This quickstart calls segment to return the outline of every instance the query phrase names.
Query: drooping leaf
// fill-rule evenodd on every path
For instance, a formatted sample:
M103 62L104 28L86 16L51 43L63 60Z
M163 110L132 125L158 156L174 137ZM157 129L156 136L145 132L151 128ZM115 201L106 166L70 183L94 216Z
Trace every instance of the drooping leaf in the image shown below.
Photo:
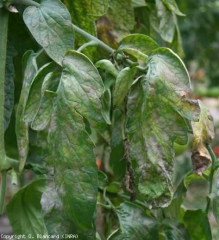
M121 106L124 102L124 100L133 82L135 74L137 69L135 68L126 67L121 71L119 73L116 79L115 87L114 92L113 101L113 105L117 107L121 107Z
M120 225L120 229L111 235L108 239L109 240L135 239L142 240L151 240L149 239L157 240L159 239L157 226L157 222L152 217L147 215L144 210L140 208L136 205L131 203L126 202L121 204L120 205L120 206L116 208L116 212L118 216Z
M110 165L113 171L115 179L121 180L125 175L126 165L126 161L124 160L122 160L124 156L125 152L124 151L124 146L122 132L124 116L121 111L121 110L116 109L113 111L112 126L112 130L110 144L111 148L110 155Z
M136 180L138 184L138 189L146 198L148 202L155 206L163 206L168 205L171 200L173 193L172 185L174 153L173 146L174 141L180 144L185 144L188 139L187 134L189 130L185 119L191 120L196 119L199 113L198 104L187 99L183 94L190 91L189 80L188 74L180 59L168 49L160 48L153 51L149 58L147 63L148 69L147 75L137 82L131 91L128 97L127 114L127 132L130 144L130 158L134 167L137 176Z
M70 15L64 4L57 0L43 0L38 8L34 6L30 6L26 8L23 14L24 21L31 33L39 44L43 47L49 56L56 62L62 66L62 61L65 54L67 50L73 49L74 43L74 34Z
M23 58L23 85L18 105L16 115L16 132L19 155L20 167L19 165L20 172L23 168L27 157L29 146L28 123L24 122L23 120L24 112L26 105L31 85L32 82L37 72L36 58L36 54L32 51L27 51L29 52L26 52Z
M114 76L115 78L118 74L118 71L111 61L110 61L106 59L103 59L99 61L95 64L96 67L104 70L108 72Z
M175 1L176 0L162 0L163 2L169 10L180 16L184 16L186 15L182 13L179 9Z
M24 117L24 121L28 122L32 122L40 105L40 101L42 97L42 92L41 90L43 82L46 77L46 75L55 70L57 66L55 62L52 62L45 65L41 68L38 71L35 77L32 82L28 97L28 98L25 109Z
M190 236L190 239L195 240L211 240L212 238L210 225L208 220L208 216L201 210L191 211L192 210L187 210L184 217L184 223L187 230Z
M111 123L111 118L110 116L111 112L110 114L111 106L111 93L109 89L106 89L103 94L101 98L102 106L102 112L101 112L106 122L106 123L110 125Z
M118 51L123 51L135 57L144 61L148 60L147 59L147 55L153 50L159 47L159 46L154 40L147 36L142 34L132 34L125 37L120 41Z
M96 74L90 64L84 65L84 60L86 64L87 59L79 55L80 65L70 65L72 58L71 53L68 54L64 61L64 72L63 72L59 88L57 92L57 101L54 106L51 120L50 129L49 143L51 146L51 159L53 159L55 167L55 182L57 191L60 197L67 215L70 220L74 222L79 229L86 231L92 228L92 220L95 208L97 193L98 182L97 177L97 168L93 151L93 145L85 129L83 118L75 109L79 105L75 105L75 100L78 101L80 96L83 98L83 94L77 96L77 91L86 86L81 86L76 80L81 80L85 81L91 77L95 78ZM89 112L91 107L89 103L87 105L81 106L83 114ZM71 66L85 68L73 71ZM85 71L88 70L89 76ZM96 82L98 87L100 83Z
M175 27L174 17L174 13L173 13L166 7L162 1L163 0L156 0L157 14L160 21L159 26L159 33L164 40L171 43L173 39L174 35Z
M193 171L199 175L201 175L206 168L207 168L211 161L211 158L205 145L210 143L214 137L214 128L213 119L208 110L203 104L199 99L198 102L201 110L199 122L192 122L193 135L194 137L192 144L192 153Z
M61 75L61 73L55 71L53 72L48 73L44 79L41 90L41 94L42 96L40 102L39 107L36 113L35 114L34 119L31 124L32 129L36 130L41 131L46 129L50 121L52 113L53 105L54 100L55 102L56 92L60 81Z
M13 57L17 54L16 51L12 45L8 41L7 50L6 62L5 73L5 82L4 86L5 90L5 94L4 111L4 130L6 130L9 124L13 108L14 104L14 79L15 75L14 70Z
M84 231L80 231L75 225L68 217L64 210L61 200L56 191L55 186L51 185L53 186L48 187L42 196L41 201L45 224L48 230L48 234L52 235L59 236L60 239L65 239L72 234L71 236L77 236L81 238L79 239L86 240L93 240L95 235L95 234L94 230Z
M54 99L56 97L56 93L49 91L45 91L40 103L39 109L38 109L31 125L32 129L39 131L41 130L45 130L49 124L52 112Z
M31 49L35 52L39 49L39 46L37 42L31 37L30 38L30 33L27 28L23 20L22 15L18 14L10 14L9 21L8 34L8 38L12 45L13 45L17 52L17 54L14 58L15 75L15 90L16 88L15 95L15 102L18 102L19 99L22 86L22 69L21 64L24 53Z
M175 52L181 57L183 57L181 58L185 57L185 54L183 49L181 36L180 31L178 25L176 25L176 27L173 40L171 44L170 43L170 48ZM176 17L175 16L175 21L177 21Z
M41 234L44 235L48 234L46 227L43 220L43 215L41 211L41 207L40 202L41 196L46 186L47 179L39 179L33 181L29 184L23 188L22 188L16 193L7 206L7 212L14 234L23 234L26 236L32 236L32 238L37 239L37 234ZM44 238L47 239L49 238Z
M79 113L86 118L92 123L100 126L104 126L105 121L101 113L102 112L101 101L100 99L104 91L104 86L101 78L98 71L92 63L86 56L81 53L74 51L68 51L64 59L63 64L63 68L62 81L64 86L63 90L66 98L71 104L74 109Z
M218 169L215 175L214 182L214 189L213 193L214 193L212 201L212 208L215 219L217 222L218 224L219 222L219 196L218 198L219 194L219 171Z

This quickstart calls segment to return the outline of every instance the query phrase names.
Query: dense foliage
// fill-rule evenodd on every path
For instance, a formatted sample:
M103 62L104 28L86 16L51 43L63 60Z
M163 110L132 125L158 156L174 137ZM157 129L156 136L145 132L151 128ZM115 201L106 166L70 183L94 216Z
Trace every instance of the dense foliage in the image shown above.
M42 0L41 2L28 0L0 0L0 118L0 170L2 174L0 207L3 213L6 188L6 178L9 174L13 183L17 184L30 171L34 173L31 181L23 184L6 206L6 213L9 218L14 234L24 234L35 239L51 239L58 235L61 240L70 237L81 239L154 239L213 239L208 217L211 208L215 217L219 222L218 183L219 175L217 170L219 163L209 145L214 137L214 128L211 115L201 101L189 99L192 91L188 71L181 59L184 55L177 18L184 16L174 0L139 1L123 0L62 0ZM182 204L189 185L198 178L206 180L209 184L209 193L206 199L206 209L185 209ZM189 142L191 138L191 160L184 165L178 173L175 160L174 144L185 145Z

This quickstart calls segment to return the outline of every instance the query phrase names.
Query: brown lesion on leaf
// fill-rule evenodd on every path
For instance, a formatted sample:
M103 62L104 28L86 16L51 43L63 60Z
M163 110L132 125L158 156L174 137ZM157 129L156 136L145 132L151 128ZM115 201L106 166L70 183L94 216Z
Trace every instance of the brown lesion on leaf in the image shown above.
M209 165L211 162L211 158L209 153L206 147L202 144L200 144L197 148L192 151L192 158L193 168L193 172L200 176L201 176L205 169L207 169Z
M194 137L192 145L192 156L193 170L195 174L201 175L208 167L211 162L211 158L209 153L206 147L206 145L210 144L212 140L214 137L214 128L213 119L208 110L203 104L199 99L198 102L201 111L200 113L200 117L198 122L193 122L191 123Z
M126 189L130 194L130 201L134 201L136 197L136 191L135 178L134 171L131 164L129 155L130 151L129 141L126 137L123 141L124 143L124 148L125 150L123 158L120 160L125 160L126 162L126 168L125 183Z
M108 18L106 14L105 16L101 17L97 22L97 32L98 38L108 45L115 49L119 48L118 47L118 41L116 36L113 31L113 25L109 19Z

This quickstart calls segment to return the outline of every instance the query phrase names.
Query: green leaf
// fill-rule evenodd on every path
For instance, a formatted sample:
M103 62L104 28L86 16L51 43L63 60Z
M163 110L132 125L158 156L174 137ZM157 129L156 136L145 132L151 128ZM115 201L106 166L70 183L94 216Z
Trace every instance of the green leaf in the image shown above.
M117 182L112 182L112 184L111 182L109 186L107 186L106 191L109 192L113 193L117 193L120 191L120 187L121 188L119 183Z
M90 121L93 125L105 126L105 121L101 113L102 111L101 101L100 99L105 89L101 78L98 71L92 63L86 56L81 53L74 51L68 51L63 61L63 68L62 81L64 94L66 99L70 102L72 107L79 113Z
M182 240L189 239L188 233L186 231L183 225L184 224L178 224L177 221L170 221L169 219L165 219L162 224L162 232L161 230L160 235L164 235L165 237L165 239L172 240Z
M174 13L173 13L163 4L162 0L156 0L157 14L160 21L159 27L159 31L158 32L164 40L171 43L173 40L175 28Z
M170 43L170 48L178 54L179 54L180 57L185 57L185 54L183 49L181 36L180 31L178 25L176 25L176 27L173 40L171 44ZM175 21L177 21L176 17L175 16Z
M117 37L118 35L119 39L128 33L134 28L134 11L131 0L119 0L121 1L116 0L112 0L111 2L110 0L110 6L108 12L108 17L112 23L112 24L117 32Z
M196 119L199 113L198 103L188 100L183 94L190 91L188 74L180 59L168 49L160 48L153 51L149 58L147 63L148 69L147 75L138 81L133 87L128 97L127 110L127 118L126 130L130 144L130 158L136 174L136 180L138 185L138 189L152 206L165 206L170 203L173 193L172 185L174 153L173 146L174 141L180 144L185 144L188 139L188 133L189 129L185 119L191 120Z
M116 79L115 87L114 92L113 101L113 105L116 107L121 107L124 102L124 100L133 82L135 74L137 69L135 68L131 68L127 67L120 71Z
M41 196L46 186L47 179L39 179L33 181L29 184L23 188L22 188L16 193L7 206L7 212L11 225L13 229L13 233L17 235L20 234L24 234L25 236L32 235L32 238L37 239L37 234L47 234L47 230L44 223L42 214L41 210L41 206L40 202Z
M40 106L37 111L33 121L31 125L31 128L38 131L43 130L45 130L49 124L51 117L53 106L54 98L56 97L56 93L48 91L45 91L40 103Z
M106 59L103 59L99 61L95 64L96 68L99 68L104 70L108 72L114 76L115 77L117 77L118 73L118 71L111 61L110 61Z
M33 122L31 124L32 129L37 130L45 130L47 127L50 121L52 113L53 105L56 95L56 93L61 76L61 73L57 72L51 72L46 75L46 76L43 81L41 92L42 96L40 102L39 108L35 114Z
M48 171L45 166L43 166L39 164L32 163L29 163L25 164L25 169L29 169L33 171L35 173L39 175L43 175L48 173Z
M45 65L41 68L38 71L31 85L31 87L29 93L28 98L25 109L24 117L24 121L28 122L32 122L38 110L40 105L40 101L42 97L42 93L41 88L46 75L55 70L57 66L56 63L52 62Z
M110 165L113 171L115 179L117 180L121 180L124 178L126 169L126 161L122 161L122 160L124 156L124 146L122 132L122 128L124 128L124 116L121 111L117 109L113 111L112 128L111 138L110 143L111 148L110 155Z
M13 46L8 41L7 50L6 62L5 73L5 82L4 86L5 92L4 113L4 130L6 130L9 124L10 120L14 105L14 81L15 73L13 61L14 55L15 57L17 53Z
M43 193L41 201L44 218L45 223L48 230L48 234L57 236L58 234L60 239L66 239L69 233L70 234L77 234L80 239L83 240L93 240L95 235L95 234L94 230L84 231L82 231L76 227L74 223L70 220L64 210L63 205L60 198L57 193L54 185L51 185L51 186L47 188L45 192Z
M217 171L214 178L214 189L213 191L214 195L212 201L212 208L215 219L217 222L218 224L219 222L219 170L217 170Z
M146 6L146 4L144 0L132 0L132 4L134 8L137 8Z
M212 238L210 225L208 220L208 216L201 210L192 211L188 210L189 211L186 211L184 218L184 223L187 230L190 236L190 239L195 240L211 240Z
M80 65L70 65L71 55L69 52L64 61L64 68L59 88L57 92L57 100L54 106L52 115L53 115L49 131L49 143L51 147L50 158L53 159L55 168L55 178L56 188L64 207L65 211L68 216L76 225L80 229L86 231L92 228L92 220L95 209L97 198L98 179L97 178L97 168L93 151L93 145L85 129L83 118L79 113L75 111L75 100L78 101L77 92L81 88L77 81L79 79L84 81L88 80L89 85L93 79L89 77L95 77L96 72L92 72L93 68L88 64L84 66L84 62L83 61L87 59L79 54ZM72 71L71 67L80 68L71 76ZM82 75L77 72L82 70Z
M89 10L89 15L95 19L93 20L95 20L104 15L106 12L108 8L109 0L89 0L88 2L87 0L87 5L89 2L89 7L85 8Z
M159 45L151 38L145 35L139 34L132 34L125 37L120 41L118 51L123 51L137 58L138 59L145 61L147 60L147 55L153 50L159 47Z
M34 6L30 6L26 8L23 14L24 21L33 36L36 40L45 50L50 57L59 64L62 65L62 61L66 51L72 49L74 44L74 34L70 15L64 4L57 0L43 0L38 8Z
M24 112L26 105L31 85L32 82L37 72L36 58L36 54L32 51L27 51L29 52L26 52L23 58L23 66L24 70L23 79L23 85L18 105L16 115L16 132L19 155L20 167L19 165L20 172L23 168L27 157L29 144L28 123L24 122L23 119Z
M181 12L178 7L175 1L176 0L162 0L163 2L169 10L180 16L185 16L185 14L181 13Z
M209 153L205 145L208 144L213 140L214 136L214 128L213 119L209 111L208 110L201 101L202 100L198 100L199 105L201 110L199 122L192 122L193 135L192 150L192 155L193 171L199 175L201 175L211 162L211 158Z
M131 203L125 202L115 209L118 216L120 225L120 229L111 235L108 239L109 240L135 239L142 240L157 240L159 239L158 235L157 222L151 217L146 214L144 210L140 208L136 205Z
M105 187L108 183L108 179L107 175L103 172L102 171L98 171L98 187L101 188Z
M101 98L102 106L102 114L106 122L106 123L110 125L111 123L110 115L111 105L111 94L110 89L106 89L103 94Z

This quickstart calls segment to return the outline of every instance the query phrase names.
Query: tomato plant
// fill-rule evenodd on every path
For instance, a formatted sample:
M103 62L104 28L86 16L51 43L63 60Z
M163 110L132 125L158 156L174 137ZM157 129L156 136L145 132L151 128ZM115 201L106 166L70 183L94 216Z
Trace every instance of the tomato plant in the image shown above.
M179 56L183 56L180 34L177 22L177 16L183 16L173 0L141 1L96 0L98 1L42 0L41 2L28 0L0 0L0 50L1 54L0 69L0 168L2 175L0 208L3 213L6 188L6 176L11 174L13 183L24 173L30 171L34 172L34 179L20 188L7 205L5 209L15 234L22 234L38 239L67 238L71 234L80 239L202 239L211 239L211 231L208 219L208 214L212 204L213 213L218 222L218 161L209 145L214 137L214 129L211 115L201 101L189 99L191 90L189 74L183 62ZM209 195L206 201L206 210L184 210L182 203L186 190L184 182L187 177L194 178L205 178L209 183ZM193 136L191 157L193 167L186 169L173 182L175 157L174 150L174 142L183 145L187 143L189 134ZM101 213L104 217L98 225ZM11 141L10 136L17 141Z

